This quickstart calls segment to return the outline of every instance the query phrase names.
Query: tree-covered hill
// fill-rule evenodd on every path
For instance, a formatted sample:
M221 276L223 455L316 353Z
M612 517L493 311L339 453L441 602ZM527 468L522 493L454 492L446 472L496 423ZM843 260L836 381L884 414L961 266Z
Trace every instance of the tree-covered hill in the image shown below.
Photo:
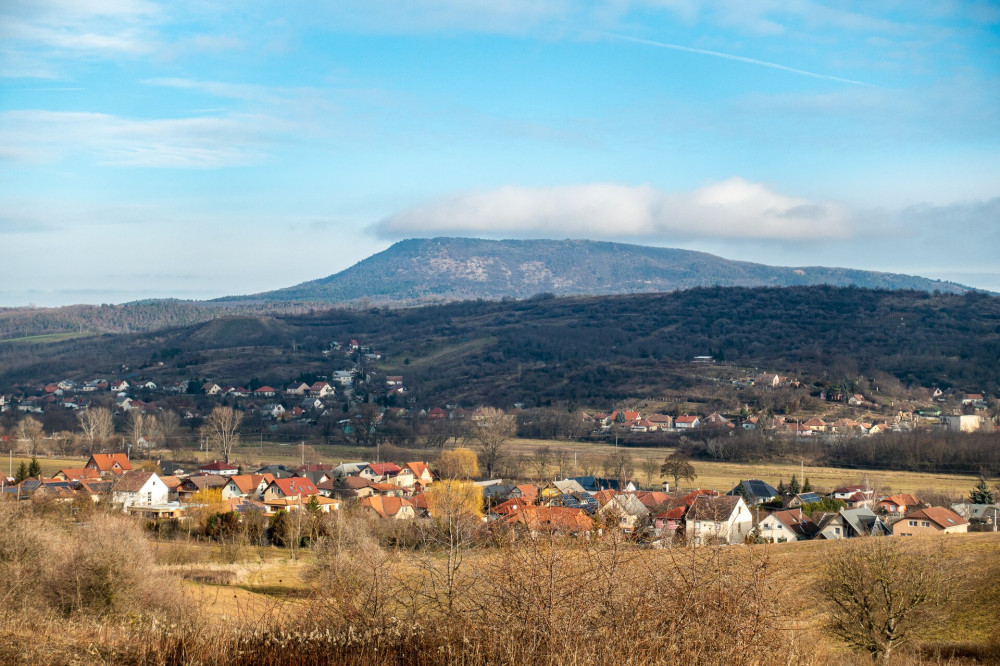
M559 298L544 297L514 302L471 301L408 309L329 310L267 318L235 318L148 334L110 335L43 345L0 345L0 392L14 383L114 375L124 363L134 373L158 377L161 381L209 377L218 382L241 384L252 376L276 385L305 373L323 374L344 367L344 358L321 353L330 343L354 338L383 352L373 371L404 375L417 404L466 403L595 403L683 388L692 375L691 358L710 354L720 361L790 372L846 377L887 372L905 385L953 387L991 393L1000 389L1000 298L975 292L959 295L833 287L743 288L715 287L660 294Z

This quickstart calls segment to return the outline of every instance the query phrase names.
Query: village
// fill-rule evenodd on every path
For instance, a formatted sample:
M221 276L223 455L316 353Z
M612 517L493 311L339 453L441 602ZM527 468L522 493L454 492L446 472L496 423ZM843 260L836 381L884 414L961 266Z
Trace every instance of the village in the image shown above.
M115 430L129 430L122 443L130 451L172 446L192 439L204 418L215 406L227 405L241 412L245 432L275 440L353 441L362 444L382 438L396 442L451 430L440 422L463 424L473 416L477 407L448 404L418 403L401 375L378 369L384 352L352 338L345 342L332 342L321 352L325 363L337 368L325 374L268 385L253 376L240 386L206 380L156 381L156 365L137 373L123 366L117 379L56 380L43 384L16 385L0 393L0 414L6 414L7 433L0 427L0 446L21 451L30 439L30 452L91 453L95 442L82 449L72 432L89 408L110 409ZM995 432L998 428L998 400L984 393L919 387L890 395L869 381L864 393L857 382L807 382L786 375L735 368L716 368L711 356L692 358L690 368L712 389L708 396L675 396L668 400L631 399L621 401L621 407L605 411L576 408L557 432L565 437L607 439L625 436L668 439L698 431L722 432L738 429L792 437L853 438L892 432ZM520 415L518 424L530 431L535 416L529 403L517 402L507 406ZM734 402L728 395L738 391L747 402ZM362 432L357 418L361 409L366 410ZM144 427L132 425L139 415L146 417ZM776 408L776 395L783 395L784 407Z
M852 483L815 490L804 477L772 485L761 479L744 480L731 489L678 488L678 481L695 477L679 451L667 456L657 475L646 469L646 487L641 487L629 461L604 464L605 478L559 461L535 463L537 474L529 478L526 461L501 466L499 454L490 459L486 432L497 415L506 420L501 440L531 426L539 414L516 403L507 415L496 408L411 405L403 375L382 374L373 368L383 352L353 340L332 343L322 353L328 359L344 358L343 368L310 382L295 380L276 388L253 379L244 386L224 386L212 381L159 384L134 372L121 379L63 380L40 386L18 386L13 394L0 394L0 408L17 422L0 435L10 454L91 454L83 467L58 469L49 479L26 463L0 480L4 497L22 501L42 497L68 502L80 498L155 521L184 521L194 508L242 517L254 513L267 517L298 511L325 513L356 506L386 520L418 520L434 516L426 491L437 483L466 484L478 489L470 510L485 526L506 525L532 533L546 531L569 535L599 535L615 529L640 543L656 546L796 541L997 529L997 507L985 482L969 501L934 507L909 494L878 493L878 489ZM981 394L918 388L906 407L857 392L845 384L818 388L816 398L827 418L744 408L735 413L669 413L639 406L600 411L578 409L569 416L576 437L618 442L618 438L666 436L671 446L689 433L765 432L770 436L818 439L872 437L883 433L937 430L958 433L995 431L992 399ZM283 434L294 433L304 447L309 430L287 430L297 424L325 423L350 442L375 449L375 462L327 463L266 464L247 469L230 462L231 448L224 448L221 462L184 461L184 448L196 441L206 456L211 448L212 419L226 413L231 441L258 436L279 441ZM382 462L379 447L405 440L429 439L434 432L439 453L435 461ZM809 391L802 381L772 373L715 376L717 382L767 391ZM61 433L49 432L35 419L54 413L73 416ZM709 368L714 362L710 356L692 359L693 368ZM457 457L465 460L459 470L448 461Z
M435 467L423 462L346 462L338 465L311 463L295 467L272 463L251 471L218 460L186 470L173 463L168 475L147 460L135 466L125 453L93 454L83 467L60 469L49 478L30 476L18 482L5 478L1 497L11 501L43 501L71 506L77 511L81 501L141 517L157 530L163 522L184 524L192 513L202 515L206 509L236 520L269 521L271 531L279 530L280 514L303 512L314 515L352 509L389 521L418 520L441 517L441 492L474 497L463 508L487 529L502 526L528 535L549 534L597 539L614 530L641 544L654 547L796 542L800 541L997 531L1000 506L984 479L970 491L969 501L934 507L907 493L884 495L865 485L848 485L819 491L805 479L794 478L776 488L761 479L745 479L726 493L698 488L677 490L676 480L693 476L687 461L677 453L667 457L660 472L674 477L674 488L665 480L659 489L639 488L635 479L588 476L567 477L538 484L521 479L479 479L475 451L458 448L444 452ZM271 542L287 544L287 535L270 534Z

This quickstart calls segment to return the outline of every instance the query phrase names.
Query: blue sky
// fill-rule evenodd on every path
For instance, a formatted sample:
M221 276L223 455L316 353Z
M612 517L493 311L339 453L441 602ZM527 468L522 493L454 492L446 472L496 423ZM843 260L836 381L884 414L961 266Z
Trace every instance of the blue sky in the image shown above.
M1000 4L987 2L870 2L642 0L480 0L295 2L291 3L127 0L8 0L0 12L0 305L112 302L163 296L202 298L268 290L335 273L404 237L441 235L605 239L708 251L731 258L785 265L827 265L915 273L1000 291Z

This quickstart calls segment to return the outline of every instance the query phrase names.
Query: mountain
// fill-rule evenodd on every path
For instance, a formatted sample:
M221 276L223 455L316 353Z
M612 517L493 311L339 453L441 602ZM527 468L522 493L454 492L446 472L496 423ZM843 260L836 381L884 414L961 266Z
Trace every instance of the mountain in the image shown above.
M247 296L228 297L219 301L308 301L328 303L366 302L404 305L474 299L526 298L543 292L558 295L607 295L633 293L666 292L702 286L731 286L735 287L832 285L884 289L909 289L932 292L963 293L971 289L959 284L899 274L827 267L780 267L730 260L703 252L617 243L580 240L490 240L463 238L436 238L403 240L339 273L284 289Z

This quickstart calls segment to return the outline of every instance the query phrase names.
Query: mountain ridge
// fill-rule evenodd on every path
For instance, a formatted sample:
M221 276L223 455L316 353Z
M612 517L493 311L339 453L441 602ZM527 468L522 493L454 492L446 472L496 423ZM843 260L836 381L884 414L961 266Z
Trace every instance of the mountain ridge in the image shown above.
M602 241L578 240L491 240L467 238L438 237L404 239L340 272L286 288L243 296L222 297L214 302L253 301L348 303L361 301L383 304L413 305L454 300L526 298L543 292L561 296L665 292L704 286L773 287L821 285L852 286L876 289L915 289L928 292L963 293L976 290L957 283L895 273L820 266L786 267L732 260L704 252Z

